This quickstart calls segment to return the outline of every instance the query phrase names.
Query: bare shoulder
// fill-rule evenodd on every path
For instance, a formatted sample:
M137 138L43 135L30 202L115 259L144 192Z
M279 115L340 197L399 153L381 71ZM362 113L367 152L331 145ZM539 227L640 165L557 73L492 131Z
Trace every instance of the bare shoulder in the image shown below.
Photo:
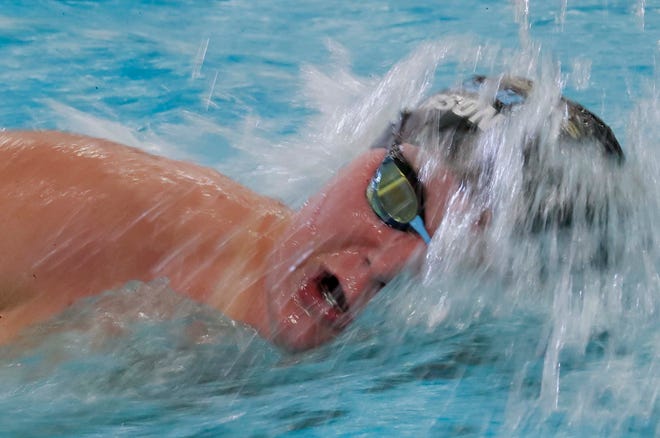
M136 148L124 145L107 140L78 134L56 131L0 131L0 154L7 156L19 157L22 155L43 154L45 158L57 159L67 155L83 158L94 159L103 159L107 158L118 159L122 157L132 158L139 157L143 159L158 158Z
M19 172L23 176L38 172L40 177L56 174L63 176L76 174L89 177L94 173L111 177L121 177L122 181L127 182L140 180L145 181L155 178L166 178L174 182L208 180L225 183L226 178L212 169L190 162L176 160L151 154L134 147L121 144L104 139L57 131L1 131L0 136L0 169Z
M104 148L125 147L107 140L77 134L58 131L0 131L0 148L7 149L26 149L42 147L63 148L75 148L79 146L94 146L104 150Z
M230 197L243 204L254 204L258 195L212 168L195 163L151 154L137 148L98 138L58 131L0 131L0 186L7 188L7 184L24 186L37 182L42 185L50 180L60 186L71 186L84 187L95 192L125 190L133 195L158 196L164 189L184 194L191 200L196 193L200 198ZM260 197L258 204L263 204L264 208L287 209L284 205L274 200Z

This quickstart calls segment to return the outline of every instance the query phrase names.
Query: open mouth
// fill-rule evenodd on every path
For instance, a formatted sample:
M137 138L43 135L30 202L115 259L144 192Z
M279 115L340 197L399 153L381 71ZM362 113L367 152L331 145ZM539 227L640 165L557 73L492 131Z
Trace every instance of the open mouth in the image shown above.
M348 312L349 308L344 292L336 276L335 276L325 271L318 280L319 291L328 304L329 304L334 308L344 313Z

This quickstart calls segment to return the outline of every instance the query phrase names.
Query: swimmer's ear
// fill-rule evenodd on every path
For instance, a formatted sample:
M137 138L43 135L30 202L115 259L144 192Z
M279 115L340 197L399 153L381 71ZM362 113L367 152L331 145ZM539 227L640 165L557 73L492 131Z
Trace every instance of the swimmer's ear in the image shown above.
M491 223L492 217L492 213L489 208L485 208L479 215L473 223L472 226L473 230L478 231L482 231Z
M462 215L468 215L473 219L469 227L475 232L484 230L492 222L492 211L489 207L481 205L482 206L476 206L473 200L464 197L460 197L454 201L452 208L454 211Z

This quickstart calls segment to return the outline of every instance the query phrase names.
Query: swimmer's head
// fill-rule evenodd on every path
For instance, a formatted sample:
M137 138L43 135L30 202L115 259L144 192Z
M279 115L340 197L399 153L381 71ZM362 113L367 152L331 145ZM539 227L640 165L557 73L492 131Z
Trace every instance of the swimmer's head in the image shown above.
M519 216L529 223L549 223L554 219L565 220L574 207L562 195L566 165L561 160L564 146L585 152L588 157L602 156L604 164L622 162L623 154L611 131L602 121L581 106L559 97L541 124L525 123L525 102L532 94L532 82L517 78L506 78L494 81L479 76L458 88L434 95L413 110L404 112L398 126L388 130L381 141L340 169L326 185L293 215L285 230L273 243L265 284L268 315L259 331L287 350L298 351L318 346L340 334L372 297L402 270L423 258L428 240L439 228L456 195L464 189L478 200L486 198L500 168L497 153L489 154L488 147L505 144L519 156L522 192ZM436 151L443 164L426 173L427 151ZM486 221L477 216L477 230L486 227L490 205L485 205ZM546 125L545 120L555 121Z
M588 191L582 195L590 200L578 210L584 216L593 216L596 209L598 182L591 177L623 163L624 154L613 132L601 119L581 105L560 96L544 100L534 95L534 82L523 78L506 76L497 78L474 76L459 86L433 95L411 110L403 111L398 122L390 126L371 147L378 148L389 148L393 145L407 143L418 146L428 151L444 165L452 169L468 188L483 192L489 189L498 171L519 172L522 189L520 220L530 230L542 229L551 224L569 225L574 219L576 191Z

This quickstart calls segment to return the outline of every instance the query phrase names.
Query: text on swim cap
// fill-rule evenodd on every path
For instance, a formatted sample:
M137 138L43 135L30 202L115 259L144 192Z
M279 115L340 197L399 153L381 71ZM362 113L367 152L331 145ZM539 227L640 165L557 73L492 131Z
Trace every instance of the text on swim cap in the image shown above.
M466 118L481 130L486 130L500 121L503 117L493 106L469 97L453 94L449 95L445 94L438 94L431 97L425 105L425 108L433 109L443 111L450 111L459 117Z

